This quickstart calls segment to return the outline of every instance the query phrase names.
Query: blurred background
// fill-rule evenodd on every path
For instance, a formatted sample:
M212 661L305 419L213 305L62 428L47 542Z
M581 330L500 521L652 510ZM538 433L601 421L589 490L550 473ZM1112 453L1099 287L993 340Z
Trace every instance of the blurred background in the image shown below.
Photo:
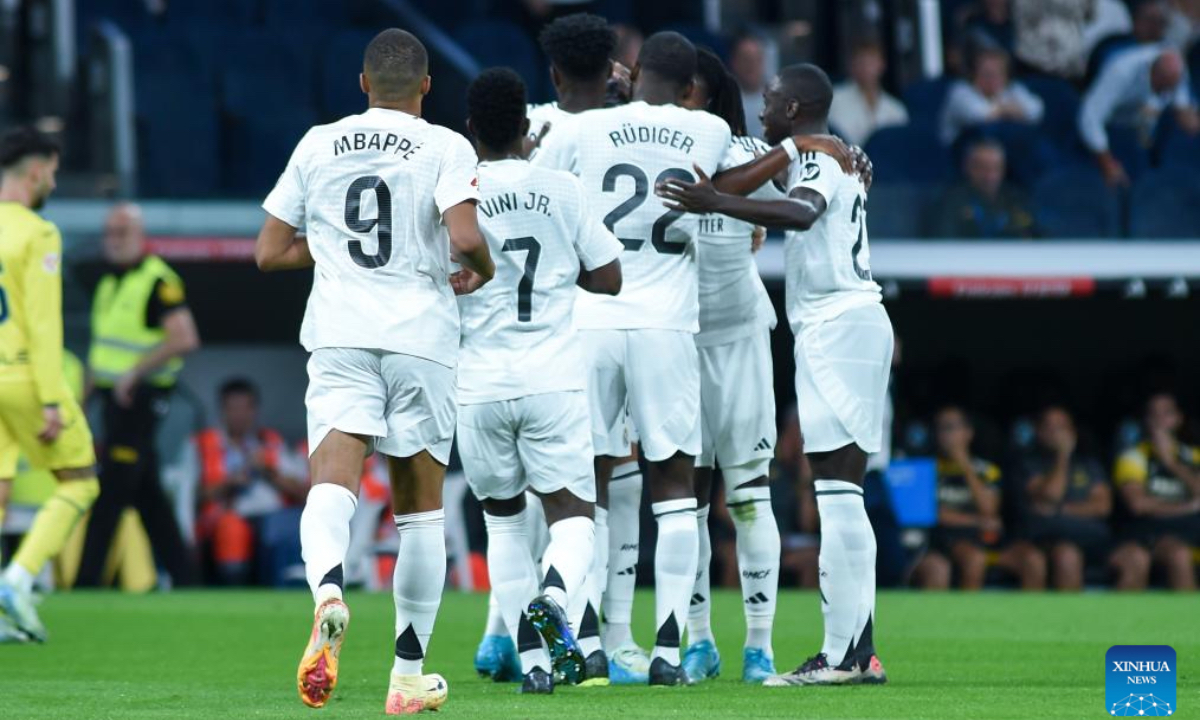
M873 267L899 338L889 450L873 461L872 512L879 539L880 584L928 586L1195 588L1200 549L1200 439L1194 419L1200 412L1200 121L1196 105L1200 58L1200 0L592 0L0 0L0 128L28 122L57 135L65 146L58 190L44 212L65 234L67 343L84 365L96 333L93 297L123 243L172 267L172 308L186 307L199 331L198 347L153 395L156 459L147 481L164 487L182 545L143 529L136 496L113 532L108 555L83 552L88 577L135 591L186 583L302 585L296 526L306 487L303 352L296 341L310 275L258 273L252 251L263 199L308 127L366 109L357 81L364 46L379 29L398 25L419 35L431 53L433 90L426 102L426 118L465 132L465 85L484 67L509 64L525 77L533 102L554 100L537 31L551 18L583 10L603 15L619 28L618 60L632 67L643 37L670 28L718 51L741 82L748 116L757 118L763 85L780 66L799 61L818 62L836 82L834 131L865 148L876 166L868 207ZM816 515L794 412L792 337L783 322L774 337L781 438L774 480L776 513L785 536L785 583L815 585ZM354 583L385 586L395 533L386 517L386 480L368 460L368 500L356 533ZM453 584L465 589L487 587L479 509L453 472L447 489ZM49 481L31 474L18 485L2 531L5 551L24 530ZM719 510L712 517L718 580L736 586L732 524ZM760 267L782 318L782 237L771 237L759 256ZM964 527L959 520L981 515L979 486L1000 499L998 517ZM50 582L70 584L79 561L68 559ZM91 402L97 436L105 439L104 410ZM646 522L642 548L653 548L654 523ZM652 556L639 569L650 578Z

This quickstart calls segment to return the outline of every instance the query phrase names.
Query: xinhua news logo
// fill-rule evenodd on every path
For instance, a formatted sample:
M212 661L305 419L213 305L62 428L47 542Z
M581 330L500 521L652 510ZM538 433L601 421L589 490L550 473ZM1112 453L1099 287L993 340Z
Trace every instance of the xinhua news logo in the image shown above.
M1172 647L1164 645L1118 645L1110 648L1106 655L1106 710L1110 716L1125 717L1162 717L1174 715L1177 709L1176 676L1176 653Z

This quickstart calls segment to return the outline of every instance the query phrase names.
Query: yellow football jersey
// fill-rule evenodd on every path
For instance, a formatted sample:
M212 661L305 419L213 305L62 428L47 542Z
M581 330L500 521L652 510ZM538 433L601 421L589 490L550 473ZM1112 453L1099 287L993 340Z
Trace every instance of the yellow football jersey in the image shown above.
M61 236L56 227L22 205L0 202L0 383L32 383L38 400L44 405L63 402L66 385L63 380L63 321L62 317Z

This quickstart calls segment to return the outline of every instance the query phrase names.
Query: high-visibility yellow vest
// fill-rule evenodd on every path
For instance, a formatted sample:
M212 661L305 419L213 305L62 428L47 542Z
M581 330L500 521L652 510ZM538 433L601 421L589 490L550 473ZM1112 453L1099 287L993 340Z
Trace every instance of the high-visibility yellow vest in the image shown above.
M161 258L151 255L146 257L138 267L131 269L119 278L114 274L105 274L98 287L93 301L92 316L92 342L90 347L88 364L98 387L112 387L121 376L135 368L145 354L164 341L165 333L161 327L146 327L146 313L149 301L157 283L161 280L175 286L182 285L178 276ZM183 366L182 358L172 359L145 379L147 383L164 388L173 386Z

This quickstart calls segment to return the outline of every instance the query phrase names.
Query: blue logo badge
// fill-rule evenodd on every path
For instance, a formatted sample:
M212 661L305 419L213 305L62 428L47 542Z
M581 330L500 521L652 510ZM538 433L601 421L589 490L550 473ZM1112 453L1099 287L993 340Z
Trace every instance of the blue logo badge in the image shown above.
M1110 648L1106 655L1106 710L1110 716L1127 717L1162 717L1175 715L1176 709L1176 654L1174 649L1165 645L1118 645Z

